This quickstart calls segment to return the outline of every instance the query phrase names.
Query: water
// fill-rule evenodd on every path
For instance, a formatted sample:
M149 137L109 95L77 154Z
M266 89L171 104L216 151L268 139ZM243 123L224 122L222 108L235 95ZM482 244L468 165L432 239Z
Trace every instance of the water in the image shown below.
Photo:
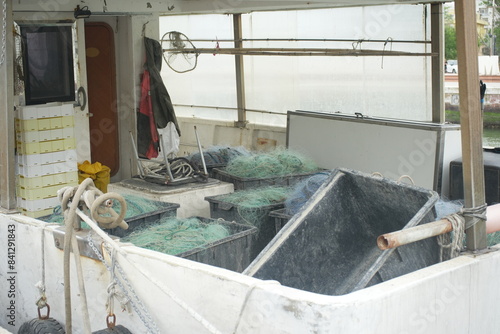
M485 146L500 147L500 129L484 129L483 132L483 146Z

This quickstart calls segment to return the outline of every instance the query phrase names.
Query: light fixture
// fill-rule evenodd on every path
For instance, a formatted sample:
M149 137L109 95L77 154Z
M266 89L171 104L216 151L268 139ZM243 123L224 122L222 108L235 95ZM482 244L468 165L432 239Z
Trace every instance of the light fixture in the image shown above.
M85 6L81 8L80 7L78 4L74 11L74 17L78 19L81 18L89 18L91 14L91 12L88 8L88 6Z

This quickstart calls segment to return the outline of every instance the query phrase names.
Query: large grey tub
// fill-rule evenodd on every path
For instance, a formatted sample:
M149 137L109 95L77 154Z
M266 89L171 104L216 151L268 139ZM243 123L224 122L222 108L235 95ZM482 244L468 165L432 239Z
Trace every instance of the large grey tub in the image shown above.
M346 169L338 169L333 171L330 177L249 266L243 273L262 279L277 280L284 285L322 294L335 295L345 294L410 272L439 262L439 247L435 237L392 250L380 251L375 243L378 235L435 220L435 204L439 196L433 191Z

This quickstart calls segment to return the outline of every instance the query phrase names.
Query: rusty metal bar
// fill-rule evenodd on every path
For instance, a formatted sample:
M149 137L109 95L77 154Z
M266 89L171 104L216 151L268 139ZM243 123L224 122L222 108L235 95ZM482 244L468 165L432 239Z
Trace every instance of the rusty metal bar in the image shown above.
M377 238L377 246L382 250L394 248L411 243L447 233L452 231L453 227L450 221L446 219L443 219L425 224L402 230L384 234Z

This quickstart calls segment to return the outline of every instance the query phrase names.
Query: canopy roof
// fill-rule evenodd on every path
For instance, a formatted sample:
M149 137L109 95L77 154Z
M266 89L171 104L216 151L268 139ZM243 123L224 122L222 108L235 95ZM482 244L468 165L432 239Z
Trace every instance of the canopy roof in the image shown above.
M296 0L219 0L215 1L199 0L178 0L162 1L158 0L154 1L134 0L107 1L106 6L104 6L102 0L88 0L79 7L86 6L94 13L158 13L162 15L183 14L235 13L243 13L257 11L303 9L326 8L384 5L412 4L431 3L442 3L447 1L429 0L425 1L411 0L388 0L384 1L378 0L316 0L312 1ZM75 3L70 1L60 2L45 2L37 0L25 0L21 2L13 1L13 7L14 11L64 11L73 12Z

